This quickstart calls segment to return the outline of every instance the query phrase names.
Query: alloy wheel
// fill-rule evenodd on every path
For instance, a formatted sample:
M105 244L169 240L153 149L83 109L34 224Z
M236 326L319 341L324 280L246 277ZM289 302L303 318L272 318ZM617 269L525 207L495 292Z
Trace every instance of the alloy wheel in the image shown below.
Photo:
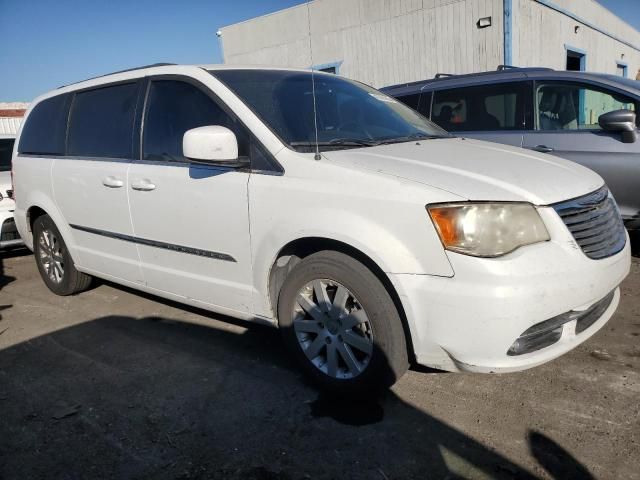
M61 243L55 234L50 229L46 229L41 232L39 239L39 260L46 274L53 283L60 283L64 278L64 261Z
M318 279L306 284L298 293L293 311L293 326L299 344L304 354L317 368L330 377L340 379L351 379L361 374L370 362L373 351L373 329L365 311L353 293L340 283L326 279Z

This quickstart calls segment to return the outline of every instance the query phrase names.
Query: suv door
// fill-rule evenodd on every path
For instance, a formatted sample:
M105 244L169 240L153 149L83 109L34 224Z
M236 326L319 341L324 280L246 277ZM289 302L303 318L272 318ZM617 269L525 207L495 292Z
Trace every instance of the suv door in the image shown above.
M527 93L530 89L530 82L517 81L438 90L433 93L433 100L430 119L446 130L460 136L506 144L521 147L523 139L523 133L530 121L531 113L526 104Z
M142 283L137 246L129 241L133 234L133 228L130 216L126 186L129 163L135 155L134 127L140 82L132 81L77 92L72 97L67 130L66 155L55 157L52 169L52 182L55 200L63 216L74 232L73 247L74 260L78 265L107 276L138 283Z
M525 133L523 147L549 153L575 161L592 169L602 176L618 202L623 218L627 220L637 217L640 212L640 196L637 189L637 180L640 176L640 140L633 143L623 143L619 133L603 131L598 124L598 118L601 114L620 109L637 110L638 100L608 88L586 83L549 81L536 83L535 95L536 129Z
M223 108L207 89L185 79L172 77L152 79L148 84L143 123L141 160L132 163L129 175L130 208L144 276L149 287L205 303L244 312L249 311L251 288L251 264L248 207L248 189L249 171L194 163L184 157L182 149L183 134L189 129L209 125L223 125L234 131L238 140L240 155L248 156L248 134Z

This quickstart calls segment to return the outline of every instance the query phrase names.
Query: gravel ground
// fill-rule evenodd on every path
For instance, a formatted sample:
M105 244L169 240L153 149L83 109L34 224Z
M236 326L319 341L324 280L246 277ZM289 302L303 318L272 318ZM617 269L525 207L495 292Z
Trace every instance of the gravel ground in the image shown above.
M277 331L196 310L106 283L77 296L61 298L51 294L41 282L31 254L15 252L0 256L0 479L158 478L293 479L562 478L639 479L640 469L640 259L635 257L630 276L622 285L623 295L619 310L603 330L569 354L549 364L525 372L501 375L449 374L414 368L383 396L364 400L328 398L306 383L284 353Z

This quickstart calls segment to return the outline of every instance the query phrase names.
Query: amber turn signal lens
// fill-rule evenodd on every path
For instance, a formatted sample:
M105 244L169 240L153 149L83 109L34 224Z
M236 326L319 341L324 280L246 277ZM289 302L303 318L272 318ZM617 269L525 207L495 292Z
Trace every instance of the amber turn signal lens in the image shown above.
M446 207L441 208L433 208L429 210L429 212L438 231L440 237L445 246L455 245L458 241L458 237L456 225L456 213L454 209Z

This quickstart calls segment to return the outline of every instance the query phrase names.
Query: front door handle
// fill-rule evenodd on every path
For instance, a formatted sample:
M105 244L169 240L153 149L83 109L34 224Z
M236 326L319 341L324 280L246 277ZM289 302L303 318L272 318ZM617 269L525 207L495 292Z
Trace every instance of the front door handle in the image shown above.
M105 186L109 188L119 188L123 186L124 182L112 176L108 176L108 177L103 178L102 183Z
M554 151L554 149L545 145L538 145L534 147L531 149L542 153L549 153Z
M156 185L146 179L144 179L139 181L132 183L131 187L135 190L140 191L151 191L155 189Z

